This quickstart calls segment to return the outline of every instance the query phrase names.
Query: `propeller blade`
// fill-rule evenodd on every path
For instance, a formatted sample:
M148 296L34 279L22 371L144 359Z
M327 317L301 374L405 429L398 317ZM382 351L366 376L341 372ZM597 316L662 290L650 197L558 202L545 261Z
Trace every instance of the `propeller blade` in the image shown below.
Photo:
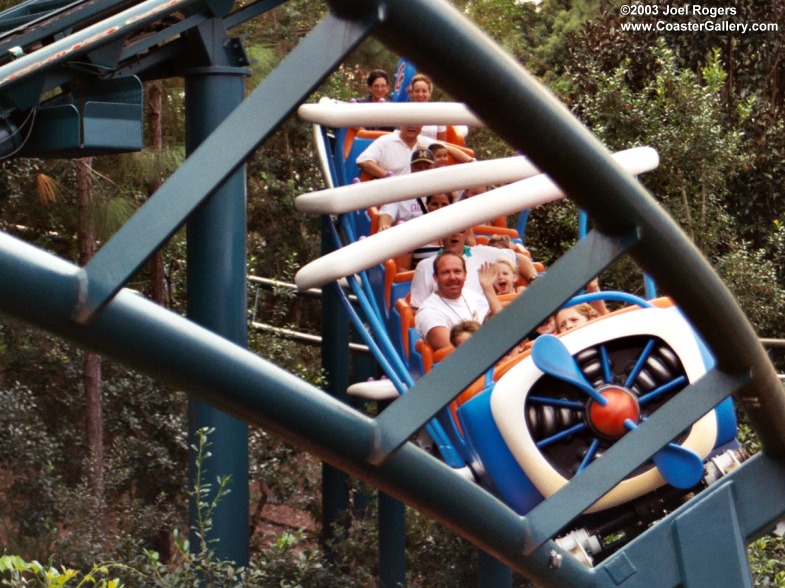
M563 342L558 338L552 335L542 335L535 340L531 350L531 356L536 367L546 374L576 386L586 393L601 406L607 405L607 400L601 396L587 380Z
M699 483L704 473L703 461L697 453L672 442L670 442L652 456L655 465L665 480L672 486L682 489L690 489ZM630 430L637 428L636 424L627 418L625 425Z

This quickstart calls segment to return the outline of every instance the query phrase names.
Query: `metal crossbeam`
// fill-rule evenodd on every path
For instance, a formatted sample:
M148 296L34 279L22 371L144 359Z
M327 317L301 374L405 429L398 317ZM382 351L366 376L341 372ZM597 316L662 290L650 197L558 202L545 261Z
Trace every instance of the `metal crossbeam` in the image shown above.
M529 158L587 212L596 227L610 234L621 234L636 226L642 240L629 254L672 297L710 347L720 368L731 374L751 367L756 375L754 385L742 387L736 394L762 441L765 452L785 457L785 394L756 335L731 294L696 247L639 182L619 171L610 158L608 150L551 94L489 38L446 2L427 0L398 0L385 4L384 18L377 34L392 49L416 59L418 67L432 75L434 81L456 99L464 102L495 132ZM351 15L367 4L352 0L332 0L344 14Z
M75 320L82 323L89 321L123 286L137 270L186 220L191 213L242 164L250 155L313 90L370 31L373 22L347 22L328 15L234 112L213 132L156 193L98 252L82 272L83 300L74 311Z
M710 266L643 188L614 164L605 148L529 75L445 0L332 0L333 11L191 157L82 270L0 234L0 309L182 388L195 397L238 417L262 426L336 466L417 507L544 586L666 586L728 579L746 586L741 552L744 540L762 531L785 511L781 494L764 491L785 484L785 395L749 323ZM392 48L412 58L448 92L465 103L513 146L522 150L588 212L598 229L505 311L505 321L495 320L374 421L234 344L138 297L119 291L140 265L221 185L308 94L378 23L380 37ZM462 479L444 465L404 441L567 297L626 251L677 301L717 358L718 367L668 403L634 433L624 438L600 460L523 518L480 487ZM549 538L674 435L672 431L685 426L733 391L763 443L765 453L736 469L697 502L686 505L593 570L562 553ZM728 576L706 573L713 557L688 559L704 523L708 533L722 534L717 543L735 568ZM0 68L0 80L14 81L31 78L63 61L58 57L46 58L55 43L36 56L24 56ZM69 38L85 42L77 51L89 51L90 34L106 29L109 20ZM164 3L151 0L134 7L154 12ZM719 509L732 516L712 525L711 513ZM180 48L170 47L161 52L174 57Z
M19 83L39 73L41 69L53 67L73 58L105 45L113 40L129 34L160 18L177 10L183 10L198 0L147 0L124 11L56 41L32 53L22 56L15 60L0 67L0 88Z
M594 587L648 588L652 586L749 586L749 567L740 540L756 536L759 529L770 527L785 513L785 493L773 491L785 486L785 464L759 453L691 501L659 522L596 568Z
M382 463L420 428L501 357L520 341L521 337L535 329L548 316L623 253L636 244L638 236L633 232L622 238L609 237L598 232L592 232L549 268L548 272L529 287L526 292L510 304L501 315L490 320L487 329L481 329L424 377L405 395L398 399L377 417L380 434L379 442L369 460L373 463Z
M699 380L686 388L660 408L634 431L618 441L598 459L573 478L569 484L528 513L526 519L529 542L525 549L528 554L547 541L626 477L640 464L646 461L659 449L676 437L750 379L750 374L728 375L715 369L707 373Z
M524 575L553 578L543 586L584 586L590 583L593 572L565 554L563 567L556 573L550 568L548 552L530 557L523 556L524 526L520 516L476 484L460 477L449 467L409 443L378 468L365 460L378 432L373 420L271 363L213 333L129 291L121 291L90 324L75 328L68 315L78 296L79 268L0 232L0 309L85 347L91 348L181 389L200 400L265 429L302 448L334 466L373 485L408 504L417 504L433 517L467 537ZM549 543L545 549L559 549Z

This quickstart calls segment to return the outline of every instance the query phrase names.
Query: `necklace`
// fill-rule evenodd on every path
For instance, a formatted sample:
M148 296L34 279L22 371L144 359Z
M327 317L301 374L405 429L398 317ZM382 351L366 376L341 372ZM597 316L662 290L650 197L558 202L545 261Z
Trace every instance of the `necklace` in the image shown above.
M453 306L448 303L441 295L437 294L438 298L445 304L460 321L466 320L457 312ZM476 312L472 312L471 308L463 295L461 295L461 299L463 302L470 316L476 320L477 316Z

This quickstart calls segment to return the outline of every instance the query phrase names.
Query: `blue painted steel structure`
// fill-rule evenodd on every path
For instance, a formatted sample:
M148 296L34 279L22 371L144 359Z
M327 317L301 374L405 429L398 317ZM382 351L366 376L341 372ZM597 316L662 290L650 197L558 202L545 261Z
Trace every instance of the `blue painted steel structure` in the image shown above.
M247 345L246 254L246 189L244 167L228 178L216 192L190 217L187 227L187 276L188 318L242 347ZM217 538L216 549L219 556L242 565L248 564L249 538L247 533L238 533L236 529L249 527L248 450L249 435L247 423L197 400L190 400L189 405L188 439L196 439L198 430L205 428L214 429L213 458L206 465L205 479L212 480L224 475L232 476L231 492L218 503L208 539ZM217 65L189 70L186 76L186 150L192 153L243 99L245 78L248 70ZM196 481L195 464L192 456L189 475L192 487ZM190 521L197 521L196 500L191 500ZM198 538L192 528L191 545L198 545Z
M785 394L754 332L710 266L643 188L615 165L604 148L552 96L444 0L332 0L329 13L281 65L210 134L150 201L81 269L5 235L0 236L0 309L185 389L195 398L242 420L262 426L450 526L489 553L543 586L751 586L744 545L767 530L785 513L782 488L785 484ZM465 102L510 144L531 156L592 218L594 229L505 311L505 320L481 331L374 420L365 416L217 335L121 289L137 268L223 184L278 125L365 36L372 33L430 73L441 87ZM478 486L459 477L449 467L404 442L511 347L521 331L528 331L616 258L628 254L675 299L717 359L714 369L685 389L566 486L522 517ZM733 395L762 441L763 451L593 569L580 564L551 541L554 535L619 481L717 403ZM145 79L171 74L193 54L193 38L180 34L195 27L224 30L279 4L261 0L232 14L232 2L193 0L183 20L168 22L148 39L131 38L145 24L131 25L103 37L90 36L69 54L83 63L80 69L68 67L68 58L48 61L46 44L15 68L12 60L0 66L0 93L6 136L49 91L85 77L97 82L133 74ZM105 2L72 6L83 13L77 18L61 7L47 26L35 16L36 26L52 32L59 20L72 19L62 34L89 16L106 22L120 6ZM26 28L0 34L0 55L24 54L36 45ZM230 39L225 47L233 67L243 66L242 47ZM150 2L144 7L155 12L165 2Z

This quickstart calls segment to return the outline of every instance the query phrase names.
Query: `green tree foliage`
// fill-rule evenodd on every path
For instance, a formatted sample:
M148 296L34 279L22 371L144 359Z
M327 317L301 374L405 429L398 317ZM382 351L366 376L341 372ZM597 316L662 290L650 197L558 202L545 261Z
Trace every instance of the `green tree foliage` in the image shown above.
M9 526L6 545L21 554L46 559L53 545L73 563L82 564L93 559L100 551L96 534L100 530L91 510L91 498L85 490L85 478L88 466L83 425L83 394L81 388L81 352L57 339L27 329L13 322L4 322L0 330L4 352L0 361L4 368L5 384L0 390L7 407L0 416L0 461L5 469L17 473L5 483L1 499L5 520ZM167 528L174 507L184 502L186 452L184 444L183 396L167 391L146 378L107 362L104 368L104 416L107 471L105 484L107 501L113 505L113 537L119 547L131 530L139 538L153 539L162 528ZM74 532L62 534L58 532L65 525Z
M729 232L730 218L722 207L728 188L728 180L745 161L741 148L741 133L723 115L720 97L724 76L716 52L710 62L702 71L704 83L700 83L695 72L677 67L673 51L661 40L652 48L653 76L637 90L631 87L629 81L629 61L606 73L594 65L588 65L580 81L586 91L577 100L576 109L600 139L613 151L640 145L651 145L659 151L661 162L658 169L643 176L642 181L663 203L671 214L680 222L690 236L705 252L720 252Z
M783 89L785 74L780 35L635 35L621 31L620 0L544 0L539 4L506 0L455 0L455 4L556 92L613 150L647 143L658 148L663 163L659 171L642 176L645 183L694 237L732 288L762 335L781 335L785 250ZM355 520L346 540L330 547L338 568L328 562L308 532L285 531L272 543L259 545L248 571L197 554L193 559L178 530L185 527L185 396L109 362L105 368L107 471L106 487L112 515L111 553L102 553L85 484L86 469L79 383L81 351L6 319L0 323L0 398L5 409L0 415L0 466L8 475L0 492L7 548L45 562L54 548L64 564L86 569L106 556L130 562L160 586L180 586L208 568L216 580L231 582L243 575L248 585L370 586L376 573L375 532L368 520ZM248 161L249 273L290 280L293 269L319 254L319 222L294 210L294 196L323 187L307 126L292 116ZM74 259L73 169L67 161L11 160L0 163L0 226L68 259ZM183 83L169 79L164 87L163 116L164 151L96 159L97 213L105 240L145 197L149 178L166 178L181 160L184 131ZM251 469L258 523L267 504L284 501L318 514L318 465L299 452L254 429ZM436 524L409 513L410 582L414 585L451 586L473 584L473 548ZM323 0L291 0L248 24L244 43L255 64L249 86L257 86L328 10ZM392 72L398 57L370 38L327 79L310 100L325 96L347 99L364 94L366 72L378 66ZM550 263L575 241L576 208L565 202L544 207L532 216L527 244L538 259ZM252 350L319 384L318 353L265 334L251 333ZM278 291L259 306L265 321L319 332L319 312ZM184 236L177 234L164 251L174 311L184 311ZM779 0L727 0L740 11L739 21L784 23L785 9ZM511 149L487 131L473 131L468 141L482 159L511 154ZM783 571L775 563L779 543L760 543L761 578L780 581ZM609 285L637 290L626 267L614 269ZM147 276L142 272L131 285L145 292ZM433 98L449 99L437 88Z
M762 336L771 337L782 337L784 333L781 316L785 308L785 292L782 286L782 282L777 279L777 266L768 256L768 252L763 249L753 249L750 244L741 241L731 245L731 250L717 260L716 268L725 282L729 285L748 318Z
M43 588L97 586L103 588L121 588L125 586L146 586L164 588L179 588L185 586L203 586L234 588L269 586L297 587L302 586L346 588L373 583L373 578L359 565L350 570L350 563L343 559L336 563L328 560L322 551L304 545L305 538L302 532L284 532L269 546L259 551L246 568L218 558L215 552L215 542L206 539L212 526L215 508L231 491L229 477L219 477L214 484L205 478L204 470L211 455L208 437L214 430L204 428L197 431L194 446L196 474L194 486L188 492L196 501L196 515L193 529L198 545L193 546L174 529L172 536L176 551L176 563L169 566L156 550L138 548L122 561L113 558L97 563L84 562L80 565L56 565L54 558L50 558L47 565L15 555L0 555L0 582L6 587L39 586Z
M470 0L456 3L462 5L465 14L534 74L553 87L560 87L560 79L565 65L568 61L569 45L571 35L579 32L587 21L599 12L601 3L596 0L545 0L541 2L512 2L504 0Z
M770 237L776 225L770 221L771 210L762 211L762 203L781 186L774 170L759 175L753 185L762 190L763 194L739 186L763 157L768 161L777 150L779 138L768 144L744 131L752 125L761 100L760 88L748 88L735 94L747 96L745 101L736 100L729 106L728 69L722 58L722 48L711 49L697 71L686 67L676 50L695 56L682 47L672 48L667 38L655 39L650 49L629 52L627 57L615 59L609 69L610 48L589 34L599 25L588 25L581 60L576 52L567 72L571 77L571 86L578 90L573 97L575 110L610 149L620 149L642 144L655 146L660 154L661 164L657 170L642 176L642 181L663 204L718 269L738 298L747 315L760 332L768 337L783 334L778 318L784 309L783 296L785 285L766 258L780 253L782 243Z
M764 246L772 224L761 220L781 217L783 210L782 187L785 183L783 156L785 152L783 125L785 90L785 62L782 58L781 33L675 34L664 35L655 31L630 33L620 26L631 19L622 16L617 8L625 2L615 0L605 4L581 30L569 36L570 57L567 63L571 80L559 87L570 91L561 95L570 103L579 102L582 96L593 91L592 86L583 85L582 80L592 80L591 70L609 73L620 67L625 67L627 84L633 92L638 92L651 81L658 66L647 49L660 43L670 48L675 68L692 72L702 81L703 70L713 62L712 70L715 76L719 68L724 74L717 93L718 106L714 116L721 114L726 117L725 125L742 133L743 141L741 148L748 158L735 166L727 181L725 208L737 221L736 232L755 247ZM737 14L729 20L740 23L773 23L785 31L785 6L777 0L754 2L747 0L732 0L722 5ZM663 9L669 2L658 0L649 4Z

